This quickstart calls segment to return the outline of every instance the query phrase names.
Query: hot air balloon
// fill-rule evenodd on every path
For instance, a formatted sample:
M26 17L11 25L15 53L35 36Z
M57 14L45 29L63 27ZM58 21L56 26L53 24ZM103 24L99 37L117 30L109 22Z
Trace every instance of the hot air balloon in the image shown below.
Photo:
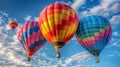
M12 30L15 30L16 29L18 25L17 21L13 20L10 20L9 25Z
M36 21L30 21L28 22L27 22L23 25L22 25L18 31L17 36L18 39L21 44L25 50L28 56L28 61L30 61L30 57L44 45L47 40L45 39L41 33L41 32L38 26L38 22Z
M85 17L81 19L80 20L76 34L76 37L79 43L86 49L91 53L96 56L96 63L100 62L99 61L98 57L100 53L107 44L111 36L112 30L110 24L108 20L101 16L94 15L90 15L90 16Z
M40 14L39 19L38 17L39 26L43 35L47 40L51 45L52 43L52 45L55 49L57 53L56 52L56 57L59 58L60 56L59 49L63 47L74 35L76 32L78 25L78 17L75 11L69 6L65 4L59 3L53 3L55 4L51 4L44 8Z

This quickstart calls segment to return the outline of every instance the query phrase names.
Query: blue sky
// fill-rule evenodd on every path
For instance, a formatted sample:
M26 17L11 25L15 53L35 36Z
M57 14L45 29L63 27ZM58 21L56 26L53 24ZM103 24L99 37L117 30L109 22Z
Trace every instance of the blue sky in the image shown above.
M119 22L120 16L120 10L119 8L120 4L120 0L0 0L0 66L9 66L14 67L12 66L19 67L42 67L120 67L120 30L119 32L120 26L120 20ZM100 54L99 59L100 59L100 63L95 63L95 57L89 53L82 47L80 46L75 37L74 37L61 49L60 50L61 54L61 58L57 59L55 56L55 50L48 42L36 53L32 56L32 61L29 62L25 59L27 59L27 56L24 50L20 45L17 39L16 33L20 26L27 21L32 20L37 20L38 17L42 9L46 6L52 3L56 3L54 2L60 2L65 3L71 6L77 13L79 17L79 19L88 15L98 15L103 16L109 20L111 24L112 28L112 36L109 43L108 44ZM18 28L14 31L11 30L8 25L8 21L11 19L15 19L19 24Z

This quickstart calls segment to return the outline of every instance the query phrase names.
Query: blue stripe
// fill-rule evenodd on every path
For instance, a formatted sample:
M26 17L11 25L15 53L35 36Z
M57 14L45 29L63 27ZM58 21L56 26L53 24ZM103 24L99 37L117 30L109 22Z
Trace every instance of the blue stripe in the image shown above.
M30 50L34 50L36 47L41 45L47 41L44 37L42 40L36 41L35 40L34 44L31 44L29 48Z
M30 28L29 27L27 31L30 36L33 32L38 32L39 31L39 27L38 26L34 26Z

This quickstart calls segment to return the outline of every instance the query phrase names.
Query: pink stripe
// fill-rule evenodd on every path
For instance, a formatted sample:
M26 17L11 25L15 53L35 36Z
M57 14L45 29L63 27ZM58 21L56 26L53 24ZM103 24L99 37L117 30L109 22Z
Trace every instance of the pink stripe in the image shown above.
M18 31L17 36L20 43L22 46L22 42L20 41L21 39L22 34L23 30L23 26L22 25Z
M37 39L36 37L36 41L37 41L44 38L39 30L36 35Z
M23 26L21 26L18 33L19 33L19 35L20 39L21 39L23 28Z
M80 42L79 42L81 45L86 47L87 48L88 47L87 42L84 41L78 38Z
M106 34L109 34L110 33L108 28L106 31Z
M88 45L94 45L95 44L94 40L90 40L92 41L87 41Z
M36 32L35 32L30 35L28 37L25 41L29 43L26 45L30 46L30 44L33 44L35 40L34 41L36 34Z
M100 32L100 37L104 37L104 32Z
M99 40L99 36L94 36L94 38L96 41Z
M28 23L25 23L23 26L23 30L22 28L23 32L22 33L26 32L28 27Z

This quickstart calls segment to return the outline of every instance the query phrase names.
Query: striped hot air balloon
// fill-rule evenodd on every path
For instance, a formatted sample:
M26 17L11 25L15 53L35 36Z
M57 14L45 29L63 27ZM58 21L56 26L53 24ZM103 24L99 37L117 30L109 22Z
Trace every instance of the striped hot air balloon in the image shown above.
M78 26L78 17L75 11L69 6L65 4L59 3L53 3L55 4L50 4L50 5L45 7L40 14L39 19L38 17L39 22L39 26L43 35L48 41L48 42L52 44L57 52L56 57L58 58L60 57L59 48L61 48L72 38L76 31Z
M18 31L17 36L19 41L25 50L28 56L28 61L30 61L30 56L31 56L43 46L47 40L45 39L41 33L41 32L38 26L38 22L36 21L30 21L28 22L27 22L23 25L22 25Z
M112 31L109 21L101 16L93 15L89 16L88 16L81 19L80 20L78 28L76 34L77 39L80 44L91 53L96 56L96 60L97 64L99 62L98 58L99 54L107 44L111 36Z

